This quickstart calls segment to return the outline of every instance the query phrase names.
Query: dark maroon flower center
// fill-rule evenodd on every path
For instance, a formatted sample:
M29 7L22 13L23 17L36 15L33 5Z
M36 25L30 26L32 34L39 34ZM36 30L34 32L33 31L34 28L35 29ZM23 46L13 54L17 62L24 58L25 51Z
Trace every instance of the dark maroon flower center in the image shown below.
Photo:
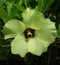
M25 37L26 38L30 38L35 37L35 29L28 28L27 27L23 33Z

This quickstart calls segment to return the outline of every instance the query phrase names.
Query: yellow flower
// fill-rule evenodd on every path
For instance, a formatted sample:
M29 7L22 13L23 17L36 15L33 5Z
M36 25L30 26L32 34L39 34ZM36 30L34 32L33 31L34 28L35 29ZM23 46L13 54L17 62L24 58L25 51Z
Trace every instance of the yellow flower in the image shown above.
M12 38L14 37L14 39L11 43L11 52L14 54L18 54L22 57L23 57L29 52L36 55L40 56L43 52L47 51L48 46L53 42L54 42L54 41L56 37L56 32L55 23L51 21L48 19L44 18L43 14L40 12L38 12L34 9L27 8L25 12L22 13L23 18L23 22L19 21L20 20L13 19L7 22L4 27L3 32L5 35L5 39Z

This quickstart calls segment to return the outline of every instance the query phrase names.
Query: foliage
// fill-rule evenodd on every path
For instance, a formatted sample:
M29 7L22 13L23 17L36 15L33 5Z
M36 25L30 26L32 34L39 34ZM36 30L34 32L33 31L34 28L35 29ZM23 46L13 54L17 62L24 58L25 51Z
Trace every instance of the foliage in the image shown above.
M59 25L57 33L58 31L58 36L60 39L60 23Z

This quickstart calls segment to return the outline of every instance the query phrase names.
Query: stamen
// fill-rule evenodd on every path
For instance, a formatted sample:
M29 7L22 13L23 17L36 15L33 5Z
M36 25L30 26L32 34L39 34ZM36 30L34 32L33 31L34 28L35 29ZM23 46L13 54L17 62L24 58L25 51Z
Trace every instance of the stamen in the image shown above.
M35 30L36 29L26 28L24 32L23 31L25 38L31 38L35 36Z

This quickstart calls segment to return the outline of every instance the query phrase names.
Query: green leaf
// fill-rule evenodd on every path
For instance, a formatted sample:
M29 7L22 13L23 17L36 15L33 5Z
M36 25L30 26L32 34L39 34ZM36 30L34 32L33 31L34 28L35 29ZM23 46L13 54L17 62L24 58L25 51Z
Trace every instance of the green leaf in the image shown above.
M4 21L5 22L9 20L8 14L7 13L2 6L1 8L0 6L0 19L1 17Z
M13 19L9 21L5 24L3 31L2 29L3 34L4 32L5 38L5 39L12 38L16 36L17 34L21 35L23 31L25 28L24 29L25 25L20 21L15 19Z
M9 2L7 2L7 6L8 16L11 16L11 12L13 4Z
M7 9L8 15L10 19L17 19L15 18L19 19L23 18L21 16L21 9L23 8L18 6L20 5L8 2L7 5Z
M3 5L3 4L5 0L0 0L0 6Z
M14 54L18 54L22 57L24 57L28 51L27 48L27 43L25 42L25 38L22 36L17 35L13 41L12 40L11 47L11 52Z
M45 13L54 1L55 0L37 0L38 2L37 10L39 11L43 11L41 12Z
M43 13L47 11L48 9L52 4L55 0L44 0L44 5L42 11Z
M44 0L38 0L38 6L37 7L38 11L41 11L44 4Z
M27 6L28 0L20 0L19 3L20 7L23 7L23 3L27 9Z
M57 32L59 39L60 37L60 24L59 24Z

